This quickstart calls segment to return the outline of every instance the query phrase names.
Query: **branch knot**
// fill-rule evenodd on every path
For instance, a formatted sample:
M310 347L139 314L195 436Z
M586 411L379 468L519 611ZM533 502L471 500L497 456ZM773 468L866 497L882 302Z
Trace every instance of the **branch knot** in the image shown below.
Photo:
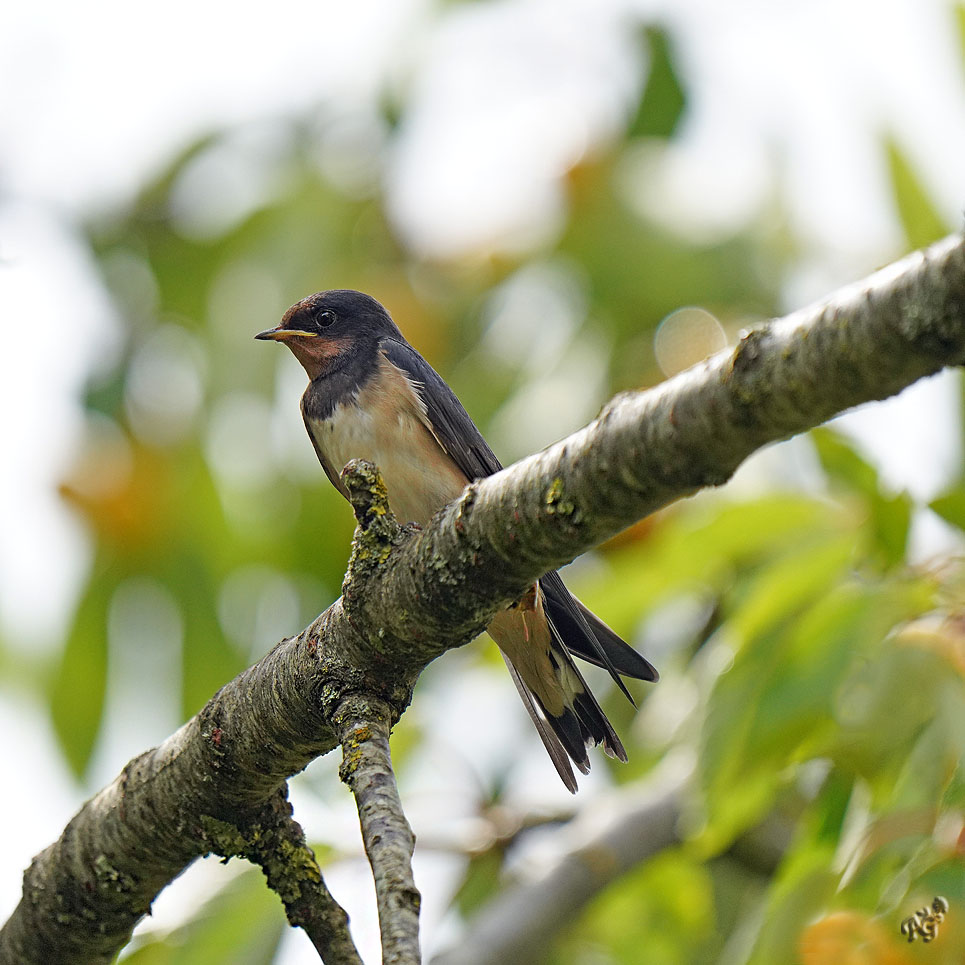
M362 459L352 459L343 470L341 476L353 508L358 524L353 540L352 552L343 586L343 595L349 597L354 584L359 578L365 579L385 563L395 548L405 541L411 530L399 525L389 505L387 489L378 467Z

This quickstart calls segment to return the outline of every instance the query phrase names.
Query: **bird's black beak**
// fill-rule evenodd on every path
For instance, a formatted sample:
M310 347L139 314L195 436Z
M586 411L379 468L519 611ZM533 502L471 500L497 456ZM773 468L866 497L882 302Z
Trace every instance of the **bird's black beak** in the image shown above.
M277 327L256 334L254 338L260 340L273 340L277 341L292 337L305 337L307 338L316 337L316 333L299 330Z

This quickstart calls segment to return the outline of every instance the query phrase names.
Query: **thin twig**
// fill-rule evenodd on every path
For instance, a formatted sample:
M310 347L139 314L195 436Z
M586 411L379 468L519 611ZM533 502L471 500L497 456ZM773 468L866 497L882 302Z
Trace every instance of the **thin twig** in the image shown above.
M419 916L421 897L413 878L411 860L415 844L415 837L404 815L391 762L389 743L390 719L388 707L380 702L357 695L348 699L336 713L335 719L344 749L340 775L356 798L365 850L372 868L377 898L384 965L420 965Z

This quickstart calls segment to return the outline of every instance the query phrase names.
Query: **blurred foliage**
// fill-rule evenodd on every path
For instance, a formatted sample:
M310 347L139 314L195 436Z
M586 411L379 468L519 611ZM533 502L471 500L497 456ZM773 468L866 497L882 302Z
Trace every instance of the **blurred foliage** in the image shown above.
M640 962L641 950L646 949L646 962L658 965L694 960L714 930L714 899L712 875L708 868L683 852L675 850L660 855L631 872L621 880L620 887L591 904L575 934L559 944L551 961L558 965L584 961Z
M885 149L896 207L909 247L914 248L923 247L951 233L951 228L942 217L921 181L912 163L896 139L890 136L885 138Z
M191 922L162 939L143 941L123 960L131 965L269 965L273 961L285 924L279 900L266 889L263 876L258 872L248 870L201 907Z
M671 38L663 28L650 26L643 31L649 58L648 76L636 115L629 125L628 134L629 138L646 137L671 138L686 108L687 96L681 80L677 73L672 54Z
M626 631L635 574L644 610L657 614L690 598L712 619L691 621L661 660L663 678L643 711L632 765L612 770L615 780L636 780L637 756L661 757L686 749L695 754L699 790L686 821L684 848L660 856L604 892L558 946L556 962L633 962L642 947L655 962L959 962L963 946L949 927L925 950L905 945L899 922L940 893L957 909L965 896L961 759L965 749L965 627L960 566L938 573L881 561L894 539L882 534L876 504L885 498L875 472L840 438L823 429L819 446L834 498L784 495L744 504L697 501L661 518L645 540L612 554L598 584L580 588L584 597ZM790 841L775 869L735 846L746 833L775 820L787 829ZM668 700L689 692L690 714L675 713ZM657 882L670 867L681 878L676 886Z
M894 494L883 491L874 468L841 439L827 429L818 429L811 434L822 466L830 480L857 491L863 499L864 509L869 515L867 534L869 542L865 549L869 560L877 560L884 569L900 565L905 557L913 507L911 497L905 492Z
M596 404L617 389L659 382L651 341L662 318L682 305L704 305L727 329L780 312L779 293L794 248L770 211L722 241L699 243L671 232L626 195L641 151L665 151L688 107L687 87L667 31L650 27L639 35L650 69L622 136L589 154L565 175L567 215L556 239L527 254L430 263L405 248L392 230L381 189L404 99L388 114L361 118L385 140L379 153L346 154L334 112L215 134L184 151L130 206L89 225L90 243L122 322L119 350L90 377L87 437L61 492L87 523L96 556L48 691L53 725L70 767L84 776L101 736L108 683L137 691L143 680L113 681L118 595L130 581L148 579L170 597L180 618L180 708L185 717L281 636L298 631L338 595L352 530L351 513L318 468L296 407L303 373L286 352L250 340L296 300L322 287L360 287L384 301L410 339L447 378L486 432L525 402L534 379L566 370L573 389L593 381L584 346L602 346L606 361ZM817 493L775 493L742 503L709 496L669 509L612 542L579 585L580 595L624 636L652 643L664 679L646 692L641 713L609 694L605 705L631 751L628 767L597 759L616 784L633 785L666 755L684 751L697 761L694 798L683 845L649 861L601 894L547 955L548 961L600 963L663 962L942 963L960 960L965 930L965 878L961 873L965 787L960 766L965 738L965 578L954 566L929 571L904 562L915 508L908 494L887 492L874 469L844 438L823 429L812 437L827 488ZM137 948L127 960L139 963L270 962L283 918L256 874L233 883L180 932ZM899 216L911 246L929 242L947 230L898 142L883 141ZM572 326L538 325L539 343L505 314L514 285L546 286L548 277L567 296ZM514 838L468 856L452 905L469 917L502 885ZM900 920L940 892L953 904L949 922L933 946L906 946L897 932ZM732 847L740 837L775 815L787 825L790 843L774 869L742 859ZM931 505L949 524L965 530L964 481ZM424 736L412 713L398 729L402 770ZM242 203L226 189L239 164L262 187ZM480 789L479 811L504 803ZM489 431L497 452L512 444Z

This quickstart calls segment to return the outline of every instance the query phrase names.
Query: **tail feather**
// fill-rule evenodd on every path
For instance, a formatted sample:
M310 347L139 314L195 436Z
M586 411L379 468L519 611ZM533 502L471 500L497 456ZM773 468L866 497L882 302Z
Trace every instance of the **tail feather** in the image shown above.
M567 753L556 735L537 709L532 694L523 682L515 668L506 656L502 654L504 660L523 703L559 776L569 791L575 795L578 787Z
M568 755L573 764L584 774L589 772L590 764L586 749L588 742L588 733L587 728L575 709L571 707L564 707L559 715L550 714L537 694L532 693L532 697L545 720Z
M616 732L597 701L554 627L550 621L552 640L550 656L558 675L562 691L571 695L560 715L548 713L538 695L532 694L544 717L573 761L584 774L589 772L589 761L585 748L600 745L608 755L625 762L627 758L626 752Z
M540 592L535 588L514 607L502 612L490 623L489 632L497 642L526 709L563 783L573 793L577 787L572 765L587 774L590 766L587 747L600 745L609 756L626 763L626 750L574 662L573 654L607 670L632 703L632 698L619 674L646 680L657 680L657 670L571 595L555 571L539 580Z
M583 605L564 585L558 573L554 572L543 577L539 582L543 591L546 611L560 638L571 653L590 663L608 670L620 685L622 690L630 696L616 675L654 682L659 679L659 673L654 666L625 642L595 614Z
M579 695L574 702L581 720L598 720L600 725L597 729L597 734L590 734L594 744L602 746L605 752L611 757L626 763L628 759L624 746L607 718L590 691L588 690L583 694Z

